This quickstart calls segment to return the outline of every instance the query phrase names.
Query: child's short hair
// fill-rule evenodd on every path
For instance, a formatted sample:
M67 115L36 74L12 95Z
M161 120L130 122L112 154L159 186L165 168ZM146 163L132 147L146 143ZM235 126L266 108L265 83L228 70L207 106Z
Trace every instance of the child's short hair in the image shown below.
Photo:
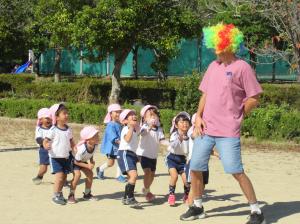
M185 116L187 115L181 114L177 116L175 120L175 124L177 125L180 120L187 121L188 121L190 125L190 121L189 117Z
M55 114L55 116L59 116L59 114L63 111L68 111L67 107L63 104L60 104Z

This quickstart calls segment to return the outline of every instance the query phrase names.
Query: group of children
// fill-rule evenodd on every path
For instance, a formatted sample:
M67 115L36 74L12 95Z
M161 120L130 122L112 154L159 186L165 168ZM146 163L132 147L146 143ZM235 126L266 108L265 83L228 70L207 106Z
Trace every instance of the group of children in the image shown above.
M175 195L176 183L180 175L184 186L184 194L183 201L192 200L190 193L190 188L189 161L192 155L193 141L197 134L194 131L195 115L191 118L189 114L185 112L180 112L173 118L169 141L165 140L164 134L160 120L160 114L158 108L153 105L147 105L142 108L140 114L140 123L136 111L129 109L122 109L119 104L112 104L108 106L108 112L104 120L106 126L100 148L101 153L107 156L107 162L96 168L97 176L100 179L104 179L104 172L106 168L113 166L116 159L118 164L116 177L119 182L126 182L122 203L131 207L136 207L141 205L136 200L134 196L135 186L138 176L137 169L137 163L140 163L144 173L143 187L142 191L147 202L155 201L155 195L151 192L150 188L154 180L155 175L160 144L167 146L168 152L165 161L170 177L168 202L170 206L174 206L176 200ZM63 104L56 104L48 108L43 108L39 110L36 131L36 141L40 146L39 152L40 166L38 174L33 180L35 184L40 184L49 164L54 175L54 194L52 200L57 204L64 205L67 203L76 203L75 194L76 187L81 177L81 172L85 174L86 178L85 183L85 191L83 194L83 199L88 200L97 200L91 193L91 189L93 180L93 169L95 165L93 158L96 148L99 143L99 131L95 127L89 126L83 128L80 133L80 141L75 145L71 128L67 125L68 121L68 108ZM70 184L70 193L67 200L63 197L62 188L66 182L66 178L68 173L73 173L73 178ZM205 185L208 183L208 170L203 176ZM123 175L127 175L126 179Z

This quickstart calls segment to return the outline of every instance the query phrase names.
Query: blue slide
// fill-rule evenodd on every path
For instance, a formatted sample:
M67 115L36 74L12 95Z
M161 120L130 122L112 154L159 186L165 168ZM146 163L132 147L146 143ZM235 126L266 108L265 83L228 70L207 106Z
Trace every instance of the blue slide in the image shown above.
M25 72L27 68L31 65L31 61L29 61L27 62L19 67L18 67L14 73L17 74Z

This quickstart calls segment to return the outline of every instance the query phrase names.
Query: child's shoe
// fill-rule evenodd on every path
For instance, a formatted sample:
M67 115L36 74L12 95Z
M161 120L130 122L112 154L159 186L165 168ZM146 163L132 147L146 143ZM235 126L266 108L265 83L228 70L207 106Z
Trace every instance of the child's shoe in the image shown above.
M97 174L97 178L101 180L104 180L104 171L100 171L99 167L97 167L96 170Z
M116 178L116 180L122 183L126 183L127 181L127 180L124 176L120 175L120 176Z
M75 204L77 202L75 198L74 194L69 194L68 199L68 203L71 204Z
M168 198L168 202L170 206L174 206L175 204L176 199L175 194L170 194Z
M133 197L134 198L127 198L125 204L130 206L132 208L140 207L140 203Z
M66 199L61 195L57 196L56 196L52 198L52 201L57 204L62 205L66 205Z
M38 176L32 179L32 180L35 185L37 185L41 184L43 178Z
M87 193L87 194L83 192L83 199L89 201L97 201L97 197L96 199L91 193Z
M155 199L155 195L154 195L150 192L148 192L145 197L146 197L146 201L149 202L153 201Z

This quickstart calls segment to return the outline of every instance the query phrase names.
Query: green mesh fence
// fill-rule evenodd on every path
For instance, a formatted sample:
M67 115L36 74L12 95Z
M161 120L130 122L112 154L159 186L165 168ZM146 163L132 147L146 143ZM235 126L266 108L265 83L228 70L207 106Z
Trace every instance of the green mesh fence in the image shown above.
M195 39L191 40L182 40L179 46L180 51L178 55L169 62L167 76L183 76L187 74L190 74L194 71L205 71L210 63L215 59L215 55L213 51L202 46L200 39ZM88 75L105 76L107 73L111 75L114 68L114 56L111 55L101 62L96 63L85 60L80 60L80 52L75 50L63 50L60 67L62 74L75 75ZM256 72L259 80L271 80L274 78L277 80L288 80L293 81L297 80L297 76L295 72L291 71L289 64L282 60L274 62L272 56L257 56ZM139 75L152 77L156 75L155 71L150 67L155 58L153 51L149 49L139 49L138 54L138 59L137 70ZM54 70L54 58L55 54L54 50L47 50L40 58L40 69L42 74L51 74ZM130 53L123 65L121 71L122 77L130 77L133 73L133 54ZM245 49L239 56L249 62L249 54Z

